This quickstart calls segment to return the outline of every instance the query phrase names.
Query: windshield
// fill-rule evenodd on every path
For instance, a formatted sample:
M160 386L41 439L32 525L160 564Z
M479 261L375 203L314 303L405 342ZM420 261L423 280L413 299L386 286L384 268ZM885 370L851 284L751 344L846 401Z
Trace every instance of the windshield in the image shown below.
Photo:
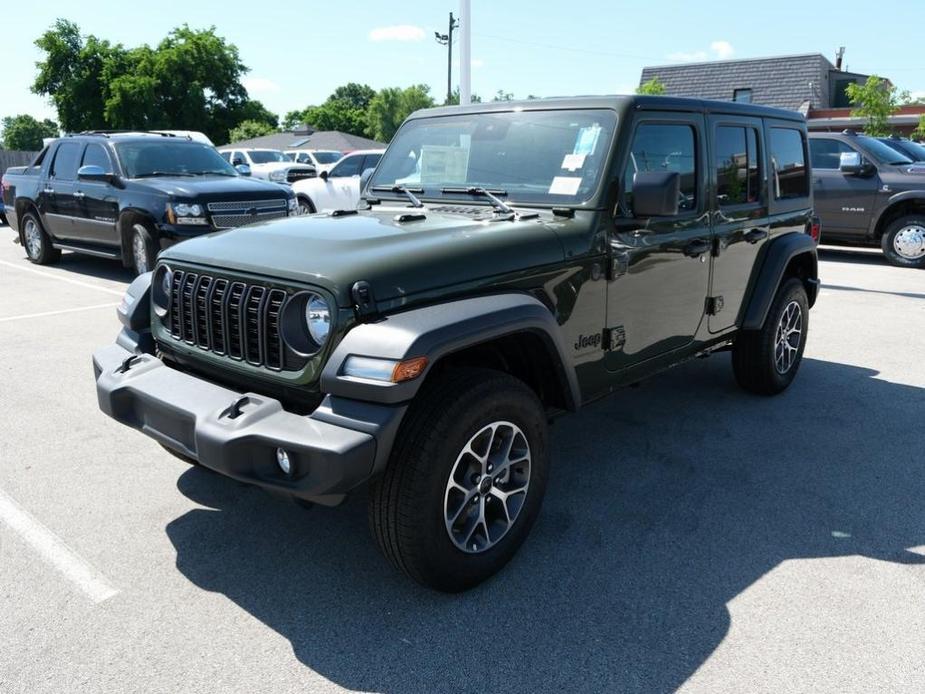
M859 136L858 140L862 146L866 148L872 155L882 163L896 165L909 164L913 161L896 150L880 141L874 138L865 136Z
M342 153L338 151L314 151L313 155L318 164L329 164L337 162L342 157Z
M289 157L281 151L271 150L251 150L249 154L251 161L255 164L261 164L275 162L285 162L290 161Z
M916 161L925 161L925 146L910 140L882 140L883 143L904 155Z
M135 141L115 144L115 148L122 167L128 178L163 175L214 175L237 176L237 172L213 147L200 143L185 141L172 141L167 138L153 138L149 141Z
M561 204L576 204L588 200L597 189L615 127L616 114L607 110L549 110L467 114L411 120L402 126L383 157L370 182L371 187L409 186L427 197L453 194L442 189L485 188L496 194L506 195L506 202Z

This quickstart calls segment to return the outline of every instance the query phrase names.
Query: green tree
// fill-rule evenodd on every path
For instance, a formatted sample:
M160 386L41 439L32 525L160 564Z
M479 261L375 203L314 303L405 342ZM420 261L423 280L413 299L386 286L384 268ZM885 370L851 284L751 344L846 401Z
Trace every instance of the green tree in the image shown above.
M918 141L925 141L925 115L921 115L918 122L917 126L910 135L911 139Z
M885 136L890 134L889 117L898 111L901 101L909 95L899 92L890 82L872 74L863 85L854 83L847 86L846 91L849 101L854 107L850 115L866 119L864 133L873 136Z
M503 102L510 101L514 100L514 93L506 92L502 89L498 89L496 93L492 98L492 102Z
M429 92L428 85L419 84L404 88L387 88L380 90L370 103L367 113L367 124L366 133L374 139L385 142L390 140L406 117L418 109L434 107L434 101Z
M353 107L347 101L336 99L330 99L320 106L310 107L303 112L301 120L318 130L347 132L351 134L362 135L366 125L366 110Z
M455 88L449 101L445 101L444 105L459 105L461 97L459 87ZM481 97L477 94L472 93L470 96L470 103L481 103L482 101Z
M223 141L229 130L245 120L258 120L275 126L278 118L250 98L240 80L248 69L240 60L238 49L216 34L215 29L195 30L185 25L174 30L154 48L146 45L128 49L91 36L82 37L76 24L60 19L35 42L44 53L33 88L34 92L48 97L57 108L62 127L68 131L102 128L144 129L159 128L201 130L216 142Z
M651 79L640 85L636 90L636 94L655 95L664 95L666 92L666 88L663 82L659 78L657 75Z
M28 151L37 151L43 148L43 138L50 138L59 136L58 124L48 119L40 121L29 115L19 115L2 119L2 126L3 144L6 149Z
M368 85L355 83L352 82L335 89L334 93L328 98L328 101L341 101L346 103L352 108L364 111L368 108L369 104L376 95L376 91Z
M228 142L231 143L247 140L276 132L277 129L265 122L253 120L246 120L230 130L228 134Z

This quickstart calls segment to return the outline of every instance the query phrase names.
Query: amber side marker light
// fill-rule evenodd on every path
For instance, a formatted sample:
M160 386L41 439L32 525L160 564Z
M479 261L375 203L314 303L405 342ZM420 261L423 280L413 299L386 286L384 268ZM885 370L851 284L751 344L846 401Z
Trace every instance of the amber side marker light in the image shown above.
M391 380L396 383L412 380L422 374L426 368L429 360L425 357L418 357L400 362L394 367Z

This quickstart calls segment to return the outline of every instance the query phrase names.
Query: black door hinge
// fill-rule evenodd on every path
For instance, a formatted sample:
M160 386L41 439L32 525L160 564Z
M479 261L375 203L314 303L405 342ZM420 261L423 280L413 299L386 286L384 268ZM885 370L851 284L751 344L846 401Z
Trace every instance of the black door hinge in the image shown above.
M625 346L625 330L623 326L619 326L612 328L605 328L603 332L603 349L606 351L617 351L621 349Z
M722 311L724 306L724 301L722 296L718 296L714 297L708 297L706 304L706 313L709 315L716 315Z

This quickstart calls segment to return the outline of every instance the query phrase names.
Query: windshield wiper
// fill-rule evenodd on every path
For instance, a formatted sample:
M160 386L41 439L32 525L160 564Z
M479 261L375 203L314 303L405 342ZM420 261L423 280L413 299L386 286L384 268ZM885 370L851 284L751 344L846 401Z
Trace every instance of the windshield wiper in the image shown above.
M136 174L135 178L154 177L165 177L180 176L191 177L195 175L187 172L177 172L155 171Z
M494 208L505 214L516 214L515 210L495 195L507 195L507 192L503 190L490 191L482 187L446 187L441 189L441 193L469 194L467 195L479 196L487 198Z
M207 171L201 171L189 172L190 175L198 176L201 175L214 175L232 177L236 177L239 175L235 173L230 173L225 171L213 170Z
M411 203L412 207L419 208L424 207L423 203L413 194L416 192L421 194L425 191L421 188L410 189L401 185L386 186L388 185L380 185L378 186L374 186L370 189L375 192L390 192L403 194L408 198Z

